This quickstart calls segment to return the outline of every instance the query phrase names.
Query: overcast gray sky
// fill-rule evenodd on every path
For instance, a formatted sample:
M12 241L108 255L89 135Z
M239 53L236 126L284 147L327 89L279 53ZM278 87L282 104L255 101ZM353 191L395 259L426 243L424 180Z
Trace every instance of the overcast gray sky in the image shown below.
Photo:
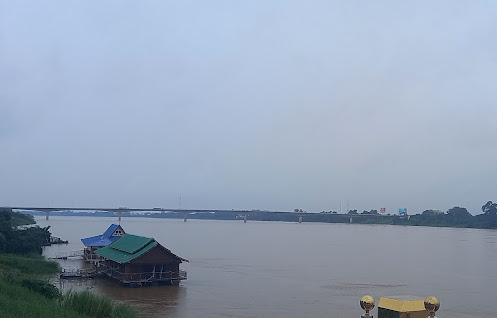
M339 210L339 204L360 210L385 207L389 213L407 207L412 214L430 208L445 210L456 205L468 208L475 215L486 201L497 199L497 2L493 1L248 1L22 1L0 1L0 205L79 206L178 207L181 195L183 208L201 208L291 210L301 208L308 211Z

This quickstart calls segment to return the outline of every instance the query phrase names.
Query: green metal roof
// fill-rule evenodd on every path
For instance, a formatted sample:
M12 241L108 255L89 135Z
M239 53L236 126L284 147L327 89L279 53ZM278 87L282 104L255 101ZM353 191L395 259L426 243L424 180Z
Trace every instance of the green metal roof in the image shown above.
M123 237L112 244L108 245L114 249L132 254L139 250L148 243L154 240L151 238L140 236L129 234L125 234Z
M157 245L159 244L150 238L128 234L125 234L122 238L107 246L99 249L95 251L95 253L104 257L112 260L119 263L126 263L130 261L139 257Z

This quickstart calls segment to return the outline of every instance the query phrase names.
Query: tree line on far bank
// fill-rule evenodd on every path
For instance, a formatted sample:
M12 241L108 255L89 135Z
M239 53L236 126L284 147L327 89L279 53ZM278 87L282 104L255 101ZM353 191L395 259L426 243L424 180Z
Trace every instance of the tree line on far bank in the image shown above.
M383 224L400 225L423 226L446 227L472 228L487 229L497 229L497 203L489 201L482 206L482 214L473 216L466 208L460 207L454 207L445 212L434 210L426 210L419 214L411 215L387 215L379 214L377 210L373 209L369 211L365 210L361 213L356 210L349 210L347 214L338 214L334 211L315 213L309 213L304 216L304 222L349 223L352 216L353 220L352 223L359 224ZM259 215L250 215L250 219L257 220L260 216L263 220L286 221L296 221L297 219L294 215L272 214L266 213ZM295 212L306 212L299 209L295 209Z
M300 209L296 209L303 217L303 222L342 223L350 223L352 217L352 223L357 224L379 224L400 225L423 226L446 227L476 228L487 229L497 229L497 204L489 200L482 208L483 214L474 216L469 213L466 208L458 207L454 207L445 212L434 210L426 210L419 214L413 215L387 215L379 214L377 210L366 211L359 213L355 209L346 214L337 213L333 211L316 213L306 213ZM293 213L252 210L246 213L248 216L248 220L257 221L270 221L299 222L299 214ZM189 214L187 218L196 219L236 220L245 218L243 213L237 214L229 212L217 212L215 213L201 213ZM172 212L168 213L159 213L147 215L145 217L160 218L182 218L185 216L180 212Z
M493 203L492 201L488 201L485 205L482 206L482 214L476 215L474 216L469 213L466 208L460 207L454 207L450 209L445 213L432 210L424 210L421 214L411 215L407 221L407 225L426 226L453 227L470 228L493 229L497 229L497 203Z
M370 211L365 211L359 215L363 216L354 220L354 223L369 224L386 224L401 225L422 226L445 227L471 228L488 229L497 229L497 203L493 203L492 201L488 201L482 208L482 214L474 215L468 212L466 208L460 207L454 207L445 212L437 210L426 210L419 214L411 215L378 215L375 210ZM355 210L351 210L347 215L353 216L360 214Z

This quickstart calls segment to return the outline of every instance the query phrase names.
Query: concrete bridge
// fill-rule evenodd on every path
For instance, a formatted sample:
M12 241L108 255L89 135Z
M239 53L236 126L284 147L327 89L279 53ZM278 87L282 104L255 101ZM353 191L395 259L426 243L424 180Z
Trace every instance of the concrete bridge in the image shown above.
M353 219L367 217L385 217L385 215L377 214L354 214L320 213L313 213L289 211L244 210L237 210L233 209L229 210L223 209L183 209L157 208L134 208L120 207L116 208L94 207L29 207L2 207L8 209L30 211L46 212L46 220L49 220L49 216L51 212L76 211L97 211L113 213L118 216L118 220L121 221L122 213L127 212L169 212L184 213L184 222L186 222L189 214L196 213L210 213L214 212L231 213L244 216L244 223L246 223L250 214L258 213L287 214L298 216L299 223L303 222L305 216L316 215L321 215L346 216L350 218L348 222L353 223Z

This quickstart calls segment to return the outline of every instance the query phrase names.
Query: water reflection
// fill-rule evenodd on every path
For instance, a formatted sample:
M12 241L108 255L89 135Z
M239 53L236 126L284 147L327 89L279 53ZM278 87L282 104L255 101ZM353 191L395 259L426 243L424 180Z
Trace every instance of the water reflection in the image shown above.
M174 317L178 316L178 312L183 306L186 294L186 288L183 286L154 286L143 288L130 288L124 287L106 278L96 278L94 279L77 279L69 280L55 279L55 283L62 292L90 290L95 293L107 295L119 302L126 303L133 306L145 317Z
M128 303L136 308L143 313L145 317L172 317L177 316L177 310L182 307L182 302L185 300L186 290L183 286L153 286L145 288L124 288L108 280L100 280L97 285L99 290L111 296L118 301L122 301Z

